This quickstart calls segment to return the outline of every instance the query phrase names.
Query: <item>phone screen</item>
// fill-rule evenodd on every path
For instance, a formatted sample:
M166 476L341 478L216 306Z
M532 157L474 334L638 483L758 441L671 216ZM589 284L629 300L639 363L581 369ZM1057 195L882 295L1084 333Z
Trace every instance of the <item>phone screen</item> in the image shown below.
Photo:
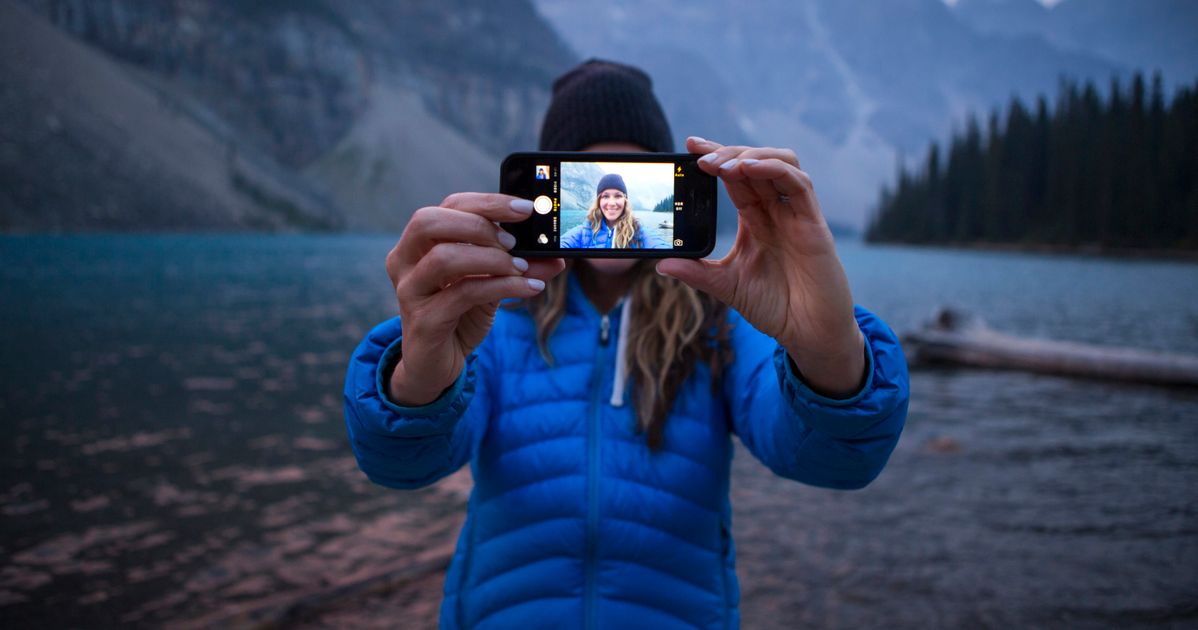
M528 220L502 225L518 239L513 254L529 256L604 257L703 257L714 249L716 220L716 178L701 171L696 164L697 155L641 153L541 153L512 153L501 166L501 192L534 201L534 211Z

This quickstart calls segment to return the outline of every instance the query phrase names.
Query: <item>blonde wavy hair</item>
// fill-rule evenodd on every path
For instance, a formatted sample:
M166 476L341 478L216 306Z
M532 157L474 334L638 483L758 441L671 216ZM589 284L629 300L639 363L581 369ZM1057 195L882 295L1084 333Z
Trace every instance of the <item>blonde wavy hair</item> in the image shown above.
M613 234L612 247L616 248L641 247L644 243L636 244L632 242L637 239L638 223L634 216L631 200L626 193L624 211L613 227ZM605 218L599 206L599 194L596 194L592 200L588 209L586 219L590 223L592 230L592 237L597 235Z
M724 368L733 358L727 319L727 307L713 298L678 281L655 273L653 260L642 260L635 268L631 291L632 307L626 349L627 371L633 384L632 398L640 431L646 434L648 446L655 451L663 446L665 422L677 394L700 360L710 367L712 391L718 388ZM555 363L548 345L549 339L565 313L568 275L573 272L573 261L567 261L566 269L550 280L543 292L524 302L536 324L538 348L549 365Z

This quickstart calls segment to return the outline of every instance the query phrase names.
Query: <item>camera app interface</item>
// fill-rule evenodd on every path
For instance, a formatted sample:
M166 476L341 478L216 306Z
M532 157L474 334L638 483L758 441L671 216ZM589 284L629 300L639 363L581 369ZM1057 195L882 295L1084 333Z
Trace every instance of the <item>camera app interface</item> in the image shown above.
M683 244L675 225L684 215L687 198L685 194L676 195L677 190L685 191L686 168L670 162L585 162L563 161L534 165L534 213L530 221L536 225L536 243L542 246L570 249L672 249Z

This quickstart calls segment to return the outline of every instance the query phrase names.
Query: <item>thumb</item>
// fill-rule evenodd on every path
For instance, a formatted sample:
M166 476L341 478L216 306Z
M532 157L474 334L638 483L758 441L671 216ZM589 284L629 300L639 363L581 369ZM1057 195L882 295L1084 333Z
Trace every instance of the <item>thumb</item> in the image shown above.
M674 278L690 286L695 289L709 294L717 299L726 303L730 298L725 287L726 283L722 281L727 270L716 263L705 259L690 259L673 258L660 261L656 266L657 272L661 275Z

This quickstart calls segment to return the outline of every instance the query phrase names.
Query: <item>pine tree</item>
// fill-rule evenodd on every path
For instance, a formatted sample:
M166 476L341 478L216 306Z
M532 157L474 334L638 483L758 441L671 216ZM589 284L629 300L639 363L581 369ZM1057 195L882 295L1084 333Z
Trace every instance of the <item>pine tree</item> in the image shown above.
M1144 76L1136 74L1126 89L1113 77L1105 99L1091 82L1080 85L1062 79L1055 107L1043 96L1037 97L1034 115L1015 97L1003 111L989 114L984 135L972 115L962 131L954 132L942 152L939 144L930 145L926 158L911 172L900 163L894 188L885 187L870 222L866 239L907 242L960 243L982 242L1063 244L1068 246L1198 248L1198 84L1183 87L1168 101L1158 72L1147 86Z

